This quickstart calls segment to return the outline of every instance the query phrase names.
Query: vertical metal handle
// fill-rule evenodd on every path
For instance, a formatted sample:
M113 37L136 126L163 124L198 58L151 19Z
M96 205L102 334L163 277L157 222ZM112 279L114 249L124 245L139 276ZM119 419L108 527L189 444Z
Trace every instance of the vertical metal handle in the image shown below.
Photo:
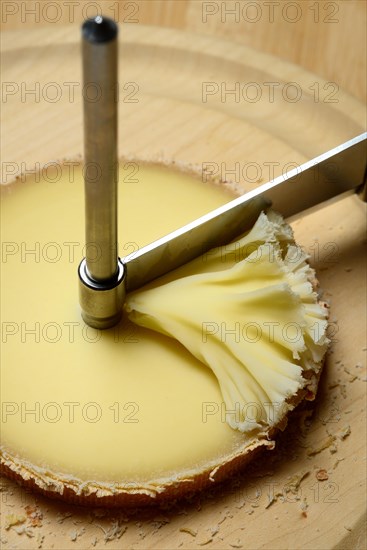
M93 20L87 20L82 27L84 122L84 134L85 164L84 168L85 188L86 252L87 271L94 281L104 281L113 278L117 272L117 191L118 175L117 152L117 42L118 28L115 22L100 16Z
M79 266L80 294L80 302L83 318L86 323L96 328L107 328L117 323L122 313L124 268L118 257L117 218L118 166L117 143L118 87L117 73L118 61L118 28L115 22L102 16L85 21L82 27L84 126L85 163L84 167L85 201L86 256Z

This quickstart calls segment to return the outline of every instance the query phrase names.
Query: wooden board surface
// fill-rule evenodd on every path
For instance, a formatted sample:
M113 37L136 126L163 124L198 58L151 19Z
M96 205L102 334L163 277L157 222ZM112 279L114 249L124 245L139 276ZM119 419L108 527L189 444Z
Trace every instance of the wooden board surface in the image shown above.
M4 31L46 27L51 34L56 26L76 23L87 17L100 13L113 17L126 27L137 24L184 30L203 35L214 36L254 48L259 51L276 55L283 59L297 64L324 77L326 81L333 83L365 102L366 93L367 50L366 46L367 4L362 0L307 0L272 2L264 3L259 1L237 0L218 1L220 0L95 0L91 2L84 0L75 0L71 3L58 0L52 2L32 0L3 1L0 25Z
M307 249L318 274L324 298L330 301L332 345L312 416L298 415L279 442L278 450L218 489L174 508L129 516L123 511L86 510L50 501L28 493L7 480L2 480L1 510L3 515L2 540L5 548L162 548L249 548L362 549L365 545L366 402L365 339L366 326L365 281L365 206L355 196L299 219L293 224L297 240ZM212 163L222 177L240 178L240 184L247 188L267 180L272 166L276 175L363 131L364 109L359 102L338 89L333 97L322 79L300 68L238 44L184 32L141 26L127 26L121 40L120 79L120 154L195 164ZM7 85L2 101L2 176L9 181L18 173L64 157L74 157L82 152L82 131L79 38L78 26L48 28L3 33L2 79ZM12 514L25 516L27 521L6 529ZM277 82L272 99L269 82Z

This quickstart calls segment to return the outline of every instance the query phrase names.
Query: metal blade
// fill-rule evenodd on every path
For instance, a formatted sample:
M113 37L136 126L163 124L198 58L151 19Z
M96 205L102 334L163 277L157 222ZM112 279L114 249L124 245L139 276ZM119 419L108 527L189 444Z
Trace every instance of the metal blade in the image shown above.
M366 172L366 132L321 155L284 175L277 178L207 214L122 259L127 271L126 280L126 291L132 291L160 276L186 263L216 246L226 244L242 233L250 229L262 211L271 205L285 217L289 217L321 204L331 199L353 193L363 184Z

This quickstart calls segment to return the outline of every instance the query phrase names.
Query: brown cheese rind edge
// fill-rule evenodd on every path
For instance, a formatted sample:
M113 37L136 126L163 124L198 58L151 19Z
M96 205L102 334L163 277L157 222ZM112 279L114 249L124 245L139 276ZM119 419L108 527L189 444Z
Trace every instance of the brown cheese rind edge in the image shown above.
M157 505L193 494L222 481L241 470L264 450L273 450L275 446L274 438L279 432L284 430L288 422L288 417L284 417L278 426L272 428L263 438L249 444L245 444L232 455L224 457L215 464L210 464L195 472L191 470L190 475L178 476L174 479L167 478L155 481L140 488L134 488L132 483L126 487L107 484L102 488L102 484L87 482L73 478L64 477L60 474L54 475L50 472L47 473L32 465L9 455L2 457L0 468L1 473L14 480L27 489L35 490L48 497L59 499L73 504L95 506L118 507L139 507L153 504ZM289 404L292 409L306 399L314 399L315 395L308 392L307 388L303 388L292 398ZM318 374L313 375L311 379L313 387L317 387L321 368Z

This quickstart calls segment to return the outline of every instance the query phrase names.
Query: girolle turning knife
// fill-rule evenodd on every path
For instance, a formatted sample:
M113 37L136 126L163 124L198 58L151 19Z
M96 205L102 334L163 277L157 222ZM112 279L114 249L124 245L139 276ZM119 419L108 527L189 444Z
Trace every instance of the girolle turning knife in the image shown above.
M117 223L118 160L117 151L117 41L118 29L116 23L107 18L99 16L85 22L82 29L84 90L93 87L100 95L98 101L90 101L84 93L84 124L85 162L88 168L85 172L86 244L93 243L99 250L98 260L85 257L79 267L79 285L82 316L86 323L96 328L108 328L117 323L121 317L125 293L136 289L204 253L211 248L228 243L253 225L261 211L271 206L285 217L293 216L311 208L320 207L326 202L356 192L366 201L366 132L305 163L301 166L239 197L122 259L118 258Z

